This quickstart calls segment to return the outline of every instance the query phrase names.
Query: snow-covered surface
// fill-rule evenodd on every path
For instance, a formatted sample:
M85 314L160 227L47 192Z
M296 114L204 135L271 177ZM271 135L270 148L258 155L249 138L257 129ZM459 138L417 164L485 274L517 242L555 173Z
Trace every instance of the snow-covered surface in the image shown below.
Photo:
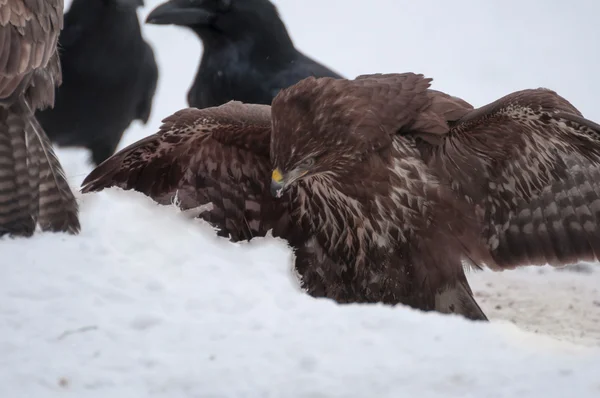
M492 320L490 324L473 323L457 317L421 313L402 306L362 305L339 306L328 300L316 300L301 292L291 270L291 254L283 242L268 238L237 245L216 237L208 225L187 219L171 207L159 207L137 193L113 190L81 197L82 235L41 234L30 239L0 240L0 396L13 398L66 396L87 397L388 397L409 396L432 397L600 397L600 266L594 264L577 273L541 267L501 273L483 272L468 275L481 305ZM595 0L564 3L547 1L419 1L281 0L276 2L299 48L351 78L360 73L415 71L434 77L434 87L462 97L478 106L516 89L541 86L551 87L574 103L589 118L600 121L596 95L600 90L597 17L600 6ZM156 131L162 118L185 106L185 94L194 75L201 48L193 34L174 27L143 26L145 34L154 46L161 73L153 114L149 125L132 124L121 147ZM64 148L58 152L75 187L90 170L85 151ZM148 0L142 18L159 2Z

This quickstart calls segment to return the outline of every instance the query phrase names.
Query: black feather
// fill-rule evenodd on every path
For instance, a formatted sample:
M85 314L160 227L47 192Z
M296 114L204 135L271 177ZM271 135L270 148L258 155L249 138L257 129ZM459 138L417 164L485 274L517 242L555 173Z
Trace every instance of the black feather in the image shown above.
M139 120L145 124L149 119L158 77L158 69L152 48L142 37L135 4L124 0L74 0L69 10L65 15L65 27L59 38L59 51L63 72L63 83L57 90L54 108L38 112L36 116L52 141L61 146L79 146L91 149L93 162L97 165L114 153L125 131L133 120Z
M340 75L298 51L295 47L274 5L267 0L226 1L212 0L193 3L187 0L172 0L157 7L149 15L146 22L156 24L171 24L185 26L193 30L203 42L203 54L198 71L187 97L189 106L201 109L221 105L233 100L249 103L270 105L273 99L281 89L286 88L309 76L341 78ZM202 23L192 22L194 13L207 18Z

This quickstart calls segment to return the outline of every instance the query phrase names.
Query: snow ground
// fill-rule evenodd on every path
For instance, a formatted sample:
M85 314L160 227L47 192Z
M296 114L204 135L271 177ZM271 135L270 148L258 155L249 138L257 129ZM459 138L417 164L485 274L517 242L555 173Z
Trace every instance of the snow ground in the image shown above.
M600 397L600 266L593 264L577 273L541 267L501 273L483 272L468 275L480 303L493 322L477 325L459 317L425 314L400 306L362 305L339 306L328 300L316 300L300 292L291 272L291 254L282 242L268 238L237 245L218 238L205 223L185 219L173 208L156 206L138 193L113 190L81 197L83 232L77 237L49 233L26 240L2 240L0 294L0 396L13 398L66 396L89 397L388 397L409 396L434 397L535 397ZM600 122L595 95L600 89L598 44L600 28L595 20L600 4L593 1L573 1L567 10L560 1L425 1L373 0L369 3L346 0L281 0L276 2L299 48L349 77L362 73L416 71L434 77L434 87L458 95L478 106L516 89L541 86L553 88L580 108L585 116ZM191 33L172 27L144 26L144 32L155 48L162 74L149 125L132 124L121 147L156 131L162 118L185 106L185 95L195 71L201 48ZM62 149L58 152L75 187L90 170L84 150ZM144 17L159 1L152 0L140 13Z
M232 244L216 237L208 225L183 219L173 208L157 207L138 194L113 190L83 199L83 220L88 226L85 233L75 238L61 235L41 235L28 240L15 240L3 249L3 257L13 260L4 264L0 310L3 321L0 331L0 392L7 397L49 397L69 395L80 397L368 397L420 396L425 397L509 397L564 397L569 393L579 397L594 397L600 392L600 349L559 342L545 336L527 333L510 324L475 324L456 317L420 313L403 307L391 308L380 305L356 305L340 307L328 300L315 300L299 291L290 271L290 253L283 243L269 238L246 244Z

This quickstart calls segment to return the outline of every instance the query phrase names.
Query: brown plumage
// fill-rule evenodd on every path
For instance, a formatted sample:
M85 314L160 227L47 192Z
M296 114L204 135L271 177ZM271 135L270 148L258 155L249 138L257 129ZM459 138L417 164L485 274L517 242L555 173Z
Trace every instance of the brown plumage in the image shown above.
M570 103L549 89L519 90L477 110L459 98L429 89L431 79L413 73L361 76L353 80L308 78L281 92L270 107L231 102L217 108L181 110L165 120L160 132L122 150L93 171L83 182L83 193L114 186L140 191L164 204L179 196L183 209L213 203L200 217L220 228L221 234L239 240L265 235L268 230L288 240L296 252L296 266L309 293L343 302L366 302L403 303L419 309L461 314L472 319L487 319L473 298L461 261L476 267L487 266L495 270L547 263L558 265L599 258L600 180L600 125L585 119Z
M61 72L57 49L57 39L63 24L63 0L0 0L0 236L5 234L31 236L38 224L42 230L79 232L78 206L49 140L34 116L35 110L54 105L55 87L61 84Z

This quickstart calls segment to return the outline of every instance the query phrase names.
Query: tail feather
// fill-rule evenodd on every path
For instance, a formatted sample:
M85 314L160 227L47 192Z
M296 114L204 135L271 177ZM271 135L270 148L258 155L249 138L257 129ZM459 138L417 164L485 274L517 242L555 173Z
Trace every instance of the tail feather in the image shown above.
M7 233L16 236L30 236L34 233L36 224L36 214L30 212L31 200L31 187L29 183L28 164L27 141L24 132L27 121L26 116L11 109L0 109L0 235Z
M0 236L8 233L13 236L32 236L38 223L43 231L78 233L80 229L78 214L78 205L59 161L55 154L50 141L37 121L29 104L24 100L8 108L0 108Z
M37 223L39 214L40 182L40 158L42 153L41 146L36 138L32 128L26 128L27 151L28 159L28 169L30 192L30 213Z
M70 187L62 167L53 149L51 142L33 115L30 119L30 134L33 145L38 147L40 151L39 162L39 211L38 222L42 230L75 234L79 233L81 229L78 214L78 204Z

